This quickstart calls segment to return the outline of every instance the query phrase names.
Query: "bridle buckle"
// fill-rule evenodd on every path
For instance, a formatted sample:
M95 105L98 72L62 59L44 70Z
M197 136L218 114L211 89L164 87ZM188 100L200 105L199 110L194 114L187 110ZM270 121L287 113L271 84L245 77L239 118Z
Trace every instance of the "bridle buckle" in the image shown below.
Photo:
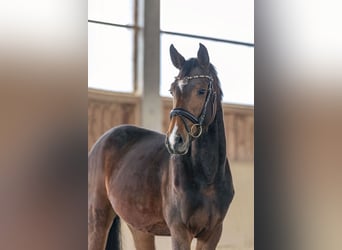
M196 139L197 138L201 136L203 129L201 125L199 124L193 124L191 127L190 131L189 132L190 136Z

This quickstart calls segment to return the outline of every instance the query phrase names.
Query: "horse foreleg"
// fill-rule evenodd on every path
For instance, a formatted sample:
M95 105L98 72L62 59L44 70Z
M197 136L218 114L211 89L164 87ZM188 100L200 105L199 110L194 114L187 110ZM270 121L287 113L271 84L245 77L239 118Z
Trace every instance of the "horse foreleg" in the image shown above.
M102 200L94 198L90 198L88 202L89 202L88 207L88 250L104 250L106 245L107 237L110 227L113 221L115 215L113 210L108 200Z
M171 235L172 250L190 250L191 246L191 242L193 238L192 236L186 228L182 224L180 225L170 227Z
M214 230L203 235L197 239L196 250L215 250L218 243L220 239L222 232L222 224L219 225L218 224Z
M133 236L135 246L136 250L155 250L155 246L154 235L137 230L130 226L129 227L129 228Z

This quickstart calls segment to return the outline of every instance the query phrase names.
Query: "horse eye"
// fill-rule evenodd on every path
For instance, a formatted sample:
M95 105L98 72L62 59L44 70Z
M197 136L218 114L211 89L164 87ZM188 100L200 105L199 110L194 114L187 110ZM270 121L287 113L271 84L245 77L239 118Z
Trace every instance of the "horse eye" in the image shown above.
M198 95L204 95L206 93L206 89L199 89L198 91Z
M172 89L169 90L169 91L172 96L174 95L174 93Z

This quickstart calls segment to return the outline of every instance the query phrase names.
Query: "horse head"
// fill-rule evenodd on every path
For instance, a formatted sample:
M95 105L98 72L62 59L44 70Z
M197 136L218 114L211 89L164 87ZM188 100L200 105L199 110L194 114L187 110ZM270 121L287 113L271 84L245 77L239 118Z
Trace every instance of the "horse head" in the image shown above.
M221 94L215 69L210 62L208 52L205 46L201 44L197 54L197 58L191 58L187 60L177 51L173 45L170 46L170 52L171 60L174 66L179 69L179 73L175 80L171 85L170 92L173 97L173 108L170 113L170 121L166 137L166 146L170 153L183 155L187 153L192 141L203 135L209 126L214 120L218 104L217 99L217 93Z

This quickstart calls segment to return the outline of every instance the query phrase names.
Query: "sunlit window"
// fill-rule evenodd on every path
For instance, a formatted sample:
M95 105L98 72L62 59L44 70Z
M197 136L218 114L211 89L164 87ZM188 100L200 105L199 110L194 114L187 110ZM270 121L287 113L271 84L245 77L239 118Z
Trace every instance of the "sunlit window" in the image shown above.
M195 57L197 53L199 42L203 43L208 49L211 61L216 67L224 94L223 101L229 103L254 105L254 0L248 0L238 1L234 0L160 0L160 33L161 39L160 53L161 57L160 74L160 95L170 97L168 90L170 84L177 72L171 63L169 55L169 44L174 44L178 51L186 58ZM134 79L137 79L137 55L142 55L142 51L137 51L137 26L134 16L134 10L139 6L133 6L137 3L142 8L142 2L134 0L88 0L88 87L110 91L129 92L134 92ZM137 13L141 13L141 9Z
M160 92L162 96L170 96L168 91L170 83L174 78L177 73L177 69L172 66L169 55L169 48L170 44L174 44L178 51L186 58L195 57L199 46L199 42L203 43L208 49L211 61L216 67L224 94L223 101L231 103L254 105L254 4L253 0L236 1L230 0L215 0L211 1L201 0L162 0L161 5L161 87Z
M231 103L254 105L254 48L243 46L239 46L207 40L167 35L162 35L161 54L161 96L170 96L169 91L170 84L178 73L178 70L172 65L169 54L169 47L172 42L177 49L185 58L196 57L200 42L205 45L208 50L211 62L216 68L223 92L223 101Z
M88 87L98 89L123 92L134 92L134 85L133 81L134 77L134 37L133 0L127 0L117 1L111 0L88 0Z
M133 11L134 7L133 4L133 0L88 0L88 20L94 20L111 23L125 25L134 25Z

